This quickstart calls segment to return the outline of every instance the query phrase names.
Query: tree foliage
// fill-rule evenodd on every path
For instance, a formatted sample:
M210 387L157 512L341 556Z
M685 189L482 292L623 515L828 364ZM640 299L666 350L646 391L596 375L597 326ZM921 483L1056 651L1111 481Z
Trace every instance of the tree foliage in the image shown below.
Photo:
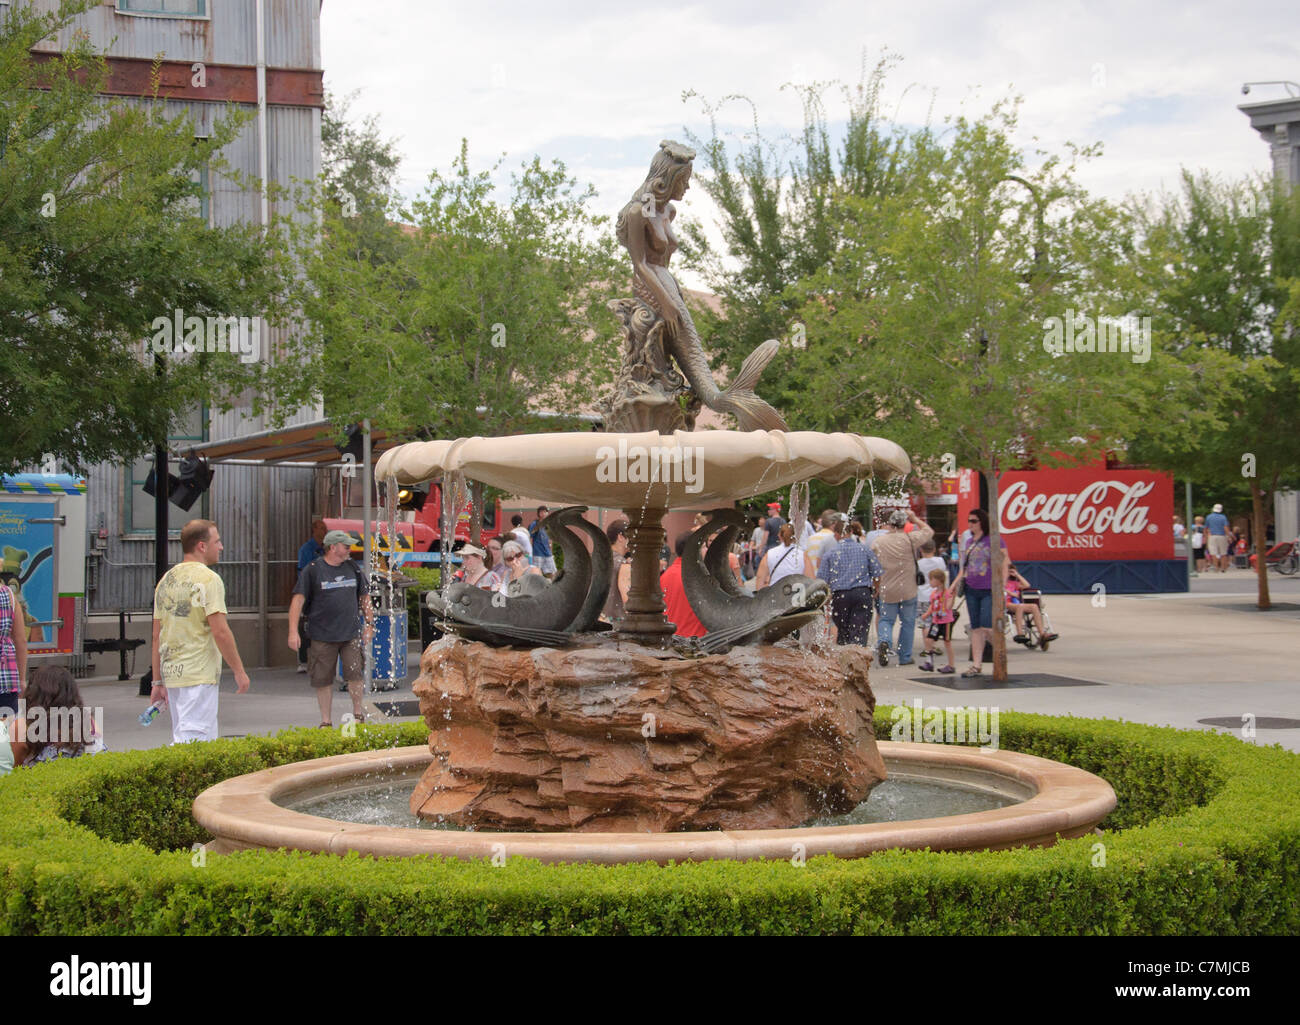
M1300 439L1295 430L1296 409L1300 409L1300 311L1293 304L1300 280L1300 197L1264 180L1225 182L1184 171L1179 194L1167 194L1137 206L1144 228L1140 260L1154 307L1167 327L1171 352L1186 366L1211 368L1211 373L1197 372L1192 408L1218 407L1222 413L1197 428L1171 433L1143 424L1134 432L1132 451L1138 458L1193 480L1209 501L1222 501L1231 513L1243 491L1249 492L1255 540L1263 540L1267 502L1280 487L1300 482ZM1269 607L1267 575L1259 574L1259 607Z
M392 219L379 222L348 214L335 197L324 202L323 226L306 260L302 304L310 329L298 361L302 382L324 396L327 414L341 424L369 416L373 426L416 431L432 437L511 433L539 426L538 412L576 413L592 402L599 384L610 379L616 358L614 322L604 305L617 272L608 224L590 211L593 189L580 187L559 162L546 166L536 157L511 176L508 198L497 199L492 178L501 165L475 172L465 143L447 174L437 170L407 210L386 205ZM368 209L358 193L358 212Z
M699 152L696 163L698 183L719 208L722 247L715 247L700 223L685 224L683 252L688 265L699 271L724 304L722 319L705 317L701 326L718 361L734 367L760 343L773 337L788 343L763 377L759 391L786 415L793 429L847 430L853 411L821 403L808 371L817 367L799 356L798 317L802 299L796 286L814 276L831 272L845 286L844 249L860 237L861 225L845 215L848 198L869 204L912 191L933 139L927 129L909 129L888 122L881 112L881 89L896 58L886 55L873 65L864 64L858 84L814 83L797 87L805 120L798 139L775 139L764 136L757 111L746 97L728 96L712 104L690 91L683 98L699 98L710 121L709 139L687 134ZM717 123L725 106L739 102L751 105L752 129L733 152ZM838 140L832 132L827 97L837 95L843 104L844 131Z
M160 438L201 400L220 406L258 378L260 368L227 353L183 354L155 366L143 354L154 320L179 308L188 316L275 316L279 314L288 264L278 237L247 225L212 228L199 215L199 175L206 169L211 178L227 173L219 152L240 131L240 118L218 120L209 138L197 139L189 117L168 117L158 100L109 100L97 94L108 74L104 59L81 37L52 62L39 62L30 50L92 6L87 0L65 0L51 13L27 4L11 5L0 23L0 375L6 383L0 399L0 471L43 462L47 453L70 469L82 469L99 460L131 458Z

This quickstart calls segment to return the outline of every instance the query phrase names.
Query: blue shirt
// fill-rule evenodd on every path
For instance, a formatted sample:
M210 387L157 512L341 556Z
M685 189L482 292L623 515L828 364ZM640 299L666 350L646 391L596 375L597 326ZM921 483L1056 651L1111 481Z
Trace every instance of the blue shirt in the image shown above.
M532 552L535 557L551 557L553 553L551 547L550 540L539 522L535 519L528 528L532 544Z
M297 568L300 573L317 558L323 556L325 552L323 546L319 544L312 537L300 547L297 559Z
M866 546L850 538L841 541L822 558L817 571L817 578L828 583L832 591L840 591L858 587L869 587L882 576L882 567L875 554Z
M1210 513L1205 520L1205 527L1208 532L1213 535L1225 535L1228 524L1228 519L1223 513Z

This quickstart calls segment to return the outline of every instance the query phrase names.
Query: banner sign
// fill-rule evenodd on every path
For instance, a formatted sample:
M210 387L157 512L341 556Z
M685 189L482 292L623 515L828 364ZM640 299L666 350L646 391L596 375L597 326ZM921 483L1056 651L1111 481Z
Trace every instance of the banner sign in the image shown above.
M1172 477L1150 470L1109 470L1097 467L1006 472L999 483L1000 529L1013 559L1028 561L1093 560L1155 560L1175 558L1172 525L1174 507Z
M36 626L36 622L51 624L59 615L58 593L54 563L55 543L53 519L58 511L56 501L0 500L0 581L9 585L22 605L28 629L29 650L35 652L57 647L56 630L52 625ZM34 524L32 519L45 520Z

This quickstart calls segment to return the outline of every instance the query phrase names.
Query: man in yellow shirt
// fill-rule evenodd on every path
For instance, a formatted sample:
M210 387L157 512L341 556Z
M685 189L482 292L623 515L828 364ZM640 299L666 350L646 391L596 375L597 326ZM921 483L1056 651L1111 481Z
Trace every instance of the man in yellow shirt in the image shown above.
M247 692L250 683L228 623L223 581L211 568L218 562L223 546L215 523L197 518L186 524L180 535L184 559L162 577L155 590L152 632L152 668L154 684L150 699L169 705L173 727L173 743L218 738L218 690L223 656L233 670L238 693Z

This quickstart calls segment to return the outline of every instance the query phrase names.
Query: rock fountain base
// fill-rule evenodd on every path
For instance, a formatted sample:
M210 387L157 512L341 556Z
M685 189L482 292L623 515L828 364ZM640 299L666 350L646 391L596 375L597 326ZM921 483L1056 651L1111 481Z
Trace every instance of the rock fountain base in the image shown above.
M757 829L795 826L825 811L848 812L886 775L873 732L874 697L868 685L869 654L851 646L820 654L792 646L738 647L726 654L689 659L605 638L578 649L503 649L447 637L426 649L414 690L431 730L430 748L434 758L411 799L412 813L481 829L607 832L660 832L687 829Z

